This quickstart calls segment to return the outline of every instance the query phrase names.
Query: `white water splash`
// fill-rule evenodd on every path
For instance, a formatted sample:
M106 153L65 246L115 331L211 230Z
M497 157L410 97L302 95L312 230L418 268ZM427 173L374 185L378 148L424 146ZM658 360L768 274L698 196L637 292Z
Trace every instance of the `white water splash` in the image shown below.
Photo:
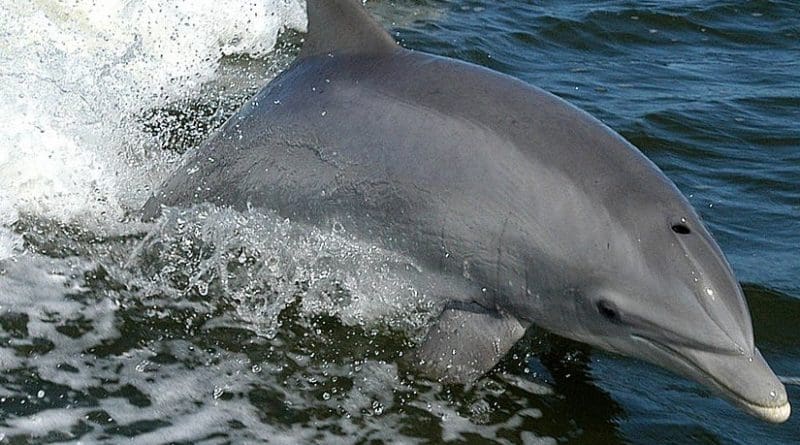
M144 112L199 93L200 86L213 79L224 55L262 56L274 47L278 33L287 28L302 30L305 26L305 12L302 0L263 0L246 2L219 0L147 0L132 2L121 0L72 0L56 2L48 0L7 0L0 3L0 259L12 255L19 243L7 230L23 212L67 222L105 226L140 205L165 172L172 169L179 156L156 149L136 118Z
M241 213L208 205L203 205L190 209L169 209L131 255L126 268L134 273L125 280L141 289L141 294L166 295L174 301L187 305L188 295L221 295L235 303L238 317L263 336L271 338L278 327L280 313L300 296L303 314L325 314L335 316L346 325L371 325L379 323L409 332L420 332L436 311L436 304L431 298L430 273L422 269L413 259L359 240L338 228L313 227L283 219L273 212L255 211ZM175 280L176 273L187 279Z
M0 189L0 259L8 258L21 248L22 243L20 238L7 228L17 220L19 216L16 210L11 205L12 200Z

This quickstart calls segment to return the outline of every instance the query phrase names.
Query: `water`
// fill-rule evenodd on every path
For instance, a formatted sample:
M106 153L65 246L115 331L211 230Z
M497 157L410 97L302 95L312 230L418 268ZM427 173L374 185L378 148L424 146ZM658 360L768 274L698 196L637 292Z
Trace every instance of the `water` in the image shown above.
M169 2L165 0L60 2L11 0L0 3L0 368L0 443L171 443L399 443L788 444L800 441L799 416L780 426L760 424L694 384L640 362L613 356L532 331L494 372L471 386L444 386L418 378L400 364L437 309L424 293L424 279L413 260L362 242L336 226L309 228L270 214L240 213L209 207L171 211L154 224L141 224L130 216L182 158L296 54L305 24L302 3L290 0ZM469 60L513 75L558 94L594 114L636 144L672 178L698 209L725 251L744 286L753 315L757 343L778 374L784 376L792 403L800 407L800 254L800 7L796 2L672 1L522 2L411 0L367 3L406 47Z

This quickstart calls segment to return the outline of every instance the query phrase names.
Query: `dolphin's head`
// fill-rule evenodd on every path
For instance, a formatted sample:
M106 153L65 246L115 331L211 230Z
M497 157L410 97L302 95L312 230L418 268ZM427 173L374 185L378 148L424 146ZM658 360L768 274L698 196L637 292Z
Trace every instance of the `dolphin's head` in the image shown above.
M791 412L785 389L755 346L750 314L741 288L719 247L687 201L675 190L675 198L666 204L662 201L641 202L636 206L626 206L633 213L621 216L609 227L605 227L607 235L594 254L596 262L584 273L588 277L581 289L573 289L577 295L564 318L564 335L611 351L646 360L703 384L756 417L777 423L787 420Z

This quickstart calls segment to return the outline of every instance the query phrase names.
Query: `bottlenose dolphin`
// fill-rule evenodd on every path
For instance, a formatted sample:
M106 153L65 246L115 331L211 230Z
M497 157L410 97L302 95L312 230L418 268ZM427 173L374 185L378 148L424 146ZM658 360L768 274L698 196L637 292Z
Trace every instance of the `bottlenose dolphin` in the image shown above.
M384 247L413 256L440 283L429 292L442 299L442 313L411 361L426 373L447 382L469 382L490 370L532 324L572 339L621 354L646 360L702 383L758 418L783 423L791 414L786 392L754 344L750 315L742 291L718 245L675 185L633 146L596 119L555 96L506 75L460 61L403 49L370 17L357 0L308 0L309 31L297 61L258 93L214 135L202 145L144 206L144 217L156 217L164 206L184 206L206 201L238 209L267 208L295 220L323 226L336 221L348 231Z

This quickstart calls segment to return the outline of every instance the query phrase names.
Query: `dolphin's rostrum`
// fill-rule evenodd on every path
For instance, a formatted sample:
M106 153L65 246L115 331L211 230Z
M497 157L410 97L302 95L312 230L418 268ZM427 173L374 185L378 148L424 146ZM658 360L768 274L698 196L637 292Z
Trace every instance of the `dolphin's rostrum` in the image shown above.
M207 201L240 209L264 207L296 220L321 225L334 220L369 241L411 255L442 280L432 292L443 300L444 310L412 360L423 371L444 381L463 382L475 379L492 368L532 324L575 340L654 363L704 384L752 414L773 423L785 421L791 412L786 392L754 345L750 316L741 290L723 254L693 209L669 179L638 150L600 122L558 98L515 79L475 65L400 48L355 0L308 0L309 31L301 54L291 67L266 86L201 147L144 207L145 217L155 217L162 207Z

